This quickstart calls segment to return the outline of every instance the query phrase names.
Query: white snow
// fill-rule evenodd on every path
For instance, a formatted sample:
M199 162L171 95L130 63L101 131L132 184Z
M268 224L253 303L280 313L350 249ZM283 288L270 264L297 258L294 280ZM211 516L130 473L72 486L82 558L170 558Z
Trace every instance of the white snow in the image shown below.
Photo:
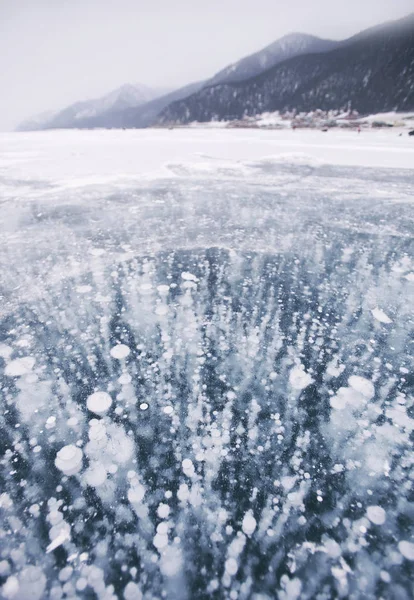
M8 177L30 182L47 181L66 188L77 187L84 184L125 184L149 174L165 174L164 166L179 157L181 161L197 165L206 154L214 161L248 161L271 157L277 158L293 152L300 153L310 161L316 160L329 164L406 168L411 169L414 162L414 151L412 140L407 136L399 137L394 130L370 131L360 135L351 131L331 131L327 137L318 131L307 130L262 132L258 130L177 129L173 131L160 130L98 131L78 131L74 130L20 133L0 133L0 148L7 149L7 154L0 153L0 169L7 167ZM20 196L38 194L33 183L20 189Z
M104 414L108 411L112 404L112 400L111 396L107 393L102 391L98 391L90 395L87 399L87 406L88 410L96 414L100 415Z
M410 112L402 112L388 111L390 112L373 114L366 117L365 116L363 120L370 123L375 122L384 122L392 124L396 123L400 123L406 120L413 122L414 113Z

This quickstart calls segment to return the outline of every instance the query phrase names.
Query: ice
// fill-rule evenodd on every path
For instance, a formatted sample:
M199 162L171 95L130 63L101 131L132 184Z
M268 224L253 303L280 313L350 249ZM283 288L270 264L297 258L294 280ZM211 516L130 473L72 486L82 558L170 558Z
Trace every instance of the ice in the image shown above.
M61 582L65 582L69 580L71 577L73 572L73 568L70 566L68 566L64 568L59 572L59 579Z
M5 344L0 344L0 357L6 359L8 359L13 352L13 348Z
M400 552L407 560L414 561L414 543L405 540L401 540L398 545L398 548Z
M15 600L40 600L45 596L43 595L46 585L46 577L40 568L35 566L26 566L20 573L18 579L10 577L5 584L6 591L3 587L3 592L6 598L12 598ZM5 590L8 595L6 595Z
M51 543L47 546L46 551L47 554L53 551L60 546L70 539L70 533L68 529L67 528L63 528L57 536L53 538L53 539Z
M82 285L84 286L79 286L76 288L78 292L78 293L82 294L86 294L92 291L92 286L88 285Z
M121 360L127 357L130 353L130 348L124 344L120 344L118 345L113 347L110 352L111 356L116 359Z
M41 598L227 598L231 600L283 598L409 598L412 591L410 567L413 556L412 500L413 368L413 259L412 142L388 130L358 134L351 132L236 131L192 128L175 130L54 132L2 136L0 142L0 383L1 397L0 595L27 598L29 586Z
M373 383L364 377L352 375L348 380L350 387L358 392L365 398L369 400L374 397L375 393L375 389Z
M19 583L18 579L14 576L9 576L2 588L2 593L5 598L10 599L15 598L17 595L19 591Z
M157 533L164 534L168 533L169 525L169 523L165 521L162 522L157 525Z
M194 465L192 460L187 458L182 461L182 467L183 471L188 477L192 477L194 474Z
M92 463L87 471L85 472L84 477L87 484L92 487L98 487L104 484L107 478L107 472L104 466L98 462L94 464Z
M284 587L284 591L280 595L280 600L297 600L300 596L302 588L302 584L300 579L296 578L290 579L285 575L281 579L282 586Z
M190 492L188 487L187 484L183 483L184 484L181 484L177 493L177 496L179 500L183 502L187 500L188 500L189 496L190 496Z
M8 363L4 371L7 376L12 377L20 377L29 374L33 368L36 360L32 357L23 357L10 361L12 362Z
M132 380L132 378L130 374L128 373L123 373L119 378L118 380L121 385L125 385L129 384Z
M383 508L382 508L378 506L369 506L367 509L367 515L369 520L373 523L377 525L382 525L385 523L386 517L386 513Z
M230 558L226 560L225 566L225 570L228 574L232 576L236 574L238 570L238 563L236 559L231 557Z
M249 536L251 536L255 530L257 525L257 523L251 511L250 511L245 514L245 515L242 522L242 529L245 534Z
M73 475L79 472L82 468L83 454L82 450L74 445L70 444L65 446L59 450L56 456L55 463L56 467L60 470L66 475Z
M385 324L389 324L393 322L392 321L388 316L382 309L378 308L374 308L371 312L372 312L373 317L380 322Z
M304 368L301 364L301 366L295 367L291 370L289 377L289 381L293 389L301 391L311 384L313 380L310 374L305 372Z
M184 281L189 281L196 282L198 281L196 276L191 273L187 272L182 272L181 275L182 279L186 280Z
M168 545L168 535L157 533L154 538L153 542L155 547L159 550L163 549L164 548Z
M167 577L171 577L172 578L178 575L182 568L183 559L180 547L168 546L162 553L160 568L162 573ZM175 593L172 588L171 593Z
M355 393L349 388L341 388L337 391L336 395L330 398L330 403L331 407L337 410L343 410L349 405L353 404L355 396Z
M170 507L166 504L161 502L157 509L157 513L160 518L168 518L170 511Z
M108 411L112 404L112 399L110 395L105 392L99 391L90 395L87 399L87 408L92 412L99 415L105 414Z
M137 584L131 581L125 587L123 595L124 600L142 600L142 594Z

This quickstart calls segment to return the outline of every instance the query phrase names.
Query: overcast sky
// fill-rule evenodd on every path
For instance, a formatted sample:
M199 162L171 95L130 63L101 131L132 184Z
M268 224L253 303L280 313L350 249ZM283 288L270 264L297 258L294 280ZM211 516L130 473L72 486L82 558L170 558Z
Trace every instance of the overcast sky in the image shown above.
M413 10L413 0L348 0L344 2L329 0L0 0L0 129L10 129L22 119L45 110L62 108L72 102L100 96L127 82L138 82L157 87L174 87L209 77L228 64L261 48L287 33L299 31L334 39L341 39L379 22L402 17Z

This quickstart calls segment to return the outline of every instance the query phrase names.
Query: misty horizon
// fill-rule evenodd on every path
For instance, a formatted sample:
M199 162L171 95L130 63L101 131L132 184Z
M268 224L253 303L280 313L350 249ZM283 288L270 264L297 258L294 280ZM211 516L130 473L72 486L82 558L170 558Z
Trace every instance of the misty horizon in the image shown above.
M57 6L46 0L37 2L36 10L24 0L18 6L7 1L0 3L0 54L4 63L1 67L3 85L0 101L0 130L13 129L23 120L39 113L60 110L76 102L99 98L126 84L140 84L164 92L198 81L206 80L228 65L258 51L290 33L303 33L331 40L347 39L358 32L386 21L402 18L410 12L410 2L400 0L391 7L382 2L370 2L361 9L355 1L334 10L326 0L320 0L311 7L301 0L293 10L271 6L269 0L258 0L253 11L247 2L237 6L230 0L223 3L218 13L195 10L187 1L172 9L160 0L156 4L160 10L144 8L129 0L124 0L116 5L108 1L99 5L93 0ZM269 19L269 14L275 15L276 19Z

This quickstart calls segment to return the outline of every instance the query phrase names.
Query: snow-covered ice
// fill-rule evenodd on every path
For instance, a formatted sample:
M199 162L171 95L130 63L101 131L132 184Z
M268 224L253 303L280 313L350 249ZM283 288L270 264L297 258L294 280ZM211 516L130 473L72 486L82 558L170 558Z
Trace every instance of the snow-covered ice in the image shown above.
M189 599L194 598L255 599L410 598L414 543L412 485L414 475L413 318L413 141L392 131L356 132L205 130L175 130L54 132L0 135L0 388L1 392L0 595L5 598Z

